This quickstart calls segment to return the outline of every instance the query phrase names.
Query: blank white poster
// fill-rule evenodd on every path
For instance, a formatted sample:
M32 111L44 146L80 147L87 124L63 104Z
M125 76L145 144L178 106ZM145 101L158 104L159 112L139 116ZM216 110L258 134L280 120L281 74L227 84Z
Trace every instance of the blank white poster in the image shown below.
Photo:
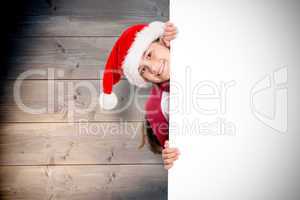
M181 153L180 157L169 171L169 182L168 196L169 200L276 200L300 200L300 130L299 126L300 96L300 1L268 0L270 1L222 0L170 0L170 19L178 28L179 32L177 38L172 42L171 53L170 139L171 147L178 147Z

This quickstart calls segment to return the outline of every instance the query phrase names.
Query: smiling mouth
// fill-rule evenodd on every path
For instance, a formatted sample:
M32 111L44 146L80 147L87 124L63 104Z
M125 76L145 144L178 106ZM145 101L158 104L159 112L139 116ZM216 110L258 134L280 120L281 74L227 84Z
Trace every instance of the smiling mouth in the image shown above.
M165 64L166 62L163 58L161 65L160 64L160 69L158 75L161 75L163 72L165 68Z

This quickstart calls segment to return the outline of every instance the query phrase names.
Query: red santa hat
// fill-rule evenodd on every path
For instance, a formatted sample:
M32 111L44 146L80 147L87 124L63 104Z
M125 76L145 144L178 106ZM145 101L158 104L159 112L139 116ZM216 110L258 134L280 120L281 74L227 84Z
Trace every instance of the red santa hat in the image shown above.
M148 24L140 24L132 26L126 29L121 35L116 42L111 51L108 59L106 63L102 81L103 91L100 95L99 101L101 108L108 110L115 108L118 102L118 99L115 93L113 93L113 86L119 82L123 75L127 78L130 83L138 87L146 87L151 85L142 78L138 70L139 64L144 52L148 48L151 43L163 35L164 31L164 23L162 22L156 21Z

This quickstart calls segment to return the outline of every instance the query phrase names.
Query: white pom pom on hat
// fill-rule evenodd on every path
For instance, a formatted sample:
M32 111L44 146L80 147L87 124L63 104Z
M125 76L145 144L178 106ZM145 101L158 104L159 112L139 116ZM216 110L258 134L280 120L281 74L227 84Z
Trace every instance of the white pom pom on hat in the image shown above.
M145 81L141 76L138 71L139 63L145 51L151 43L163 35L165 23L156 21L148 24L140 24L132 26L128 28L123 32L114 45L111 51L108 59L105 66L105 70L103 74L102 85L103 91L99 97L99 103L102 109L111 110L115 108L118 104L118 98L116 94L112 92L113 85L117 84L120 80L123 74L124 74L130 83L138 87L147 87L152 84Z
M115 93L111 92L113 93L109 94L101 93L99 97L99 103L102 109L103 108L105 110L110 110L114 109L117 105L118 103L118 99Z

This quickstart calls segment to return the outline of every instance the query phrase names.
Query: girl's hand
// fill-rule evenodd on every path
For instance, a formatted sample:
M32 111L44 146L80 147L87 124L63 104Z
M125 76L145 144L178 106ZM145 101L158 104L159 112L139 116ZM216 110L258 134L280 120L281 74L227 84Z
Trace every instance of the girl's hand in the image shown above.
M161 39L162 39L163 43L168 47L170 47L170 41L176 38L177 33L177 29L174 24L170 22L166 22L165 25L164 34Z
M169 147L169 143L170 142L166 141L164 147L165 147L162 152L162 156L164 163L164 167L166 170L170 169L173 165L173 164L178 158L180 153L178 149L176 148L171 148Z

